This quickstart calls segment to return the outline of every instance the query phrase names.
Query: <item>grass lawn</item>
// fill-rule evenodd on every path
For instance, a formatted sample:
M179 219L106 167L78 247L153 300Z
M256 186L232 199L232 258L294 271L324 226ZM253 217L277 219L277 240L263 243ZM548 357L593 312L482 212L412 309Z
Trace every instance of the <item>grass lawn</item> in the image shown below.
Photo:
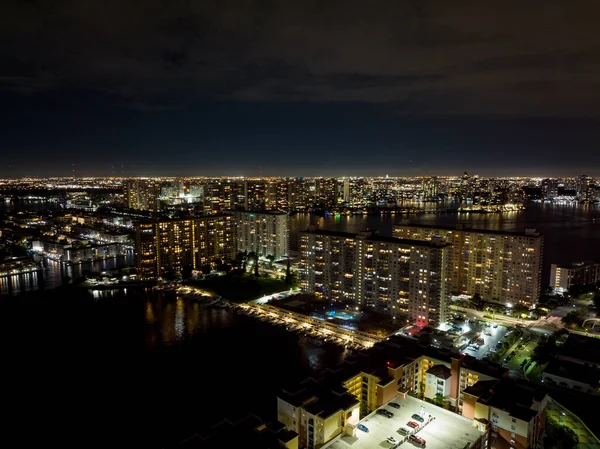
M236 302L244 302L256 299L268 294L289 290L293 285L286 284L283 280L261 277L255 279L253 275L224 275L200 280L186 281L185 283L217 294L228 300Z
M594 294L593 292L587 292L589 293L584 293L580 295L579 295L578 299L581 300L590 300L590 302L593 298Z

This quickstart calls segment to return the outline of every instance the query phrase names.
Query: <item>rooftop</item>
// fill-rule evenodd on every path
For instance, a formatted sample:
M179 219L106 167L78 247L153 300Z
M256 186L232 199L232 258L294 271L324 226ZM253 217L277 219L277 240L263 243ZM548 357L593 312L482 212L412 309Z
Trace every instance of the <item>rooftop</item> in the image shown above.
M478 402L507 412L513 417L528 422L538 414L535 403L543 400L546 395L546 391L541 387L520 381L505 379L501 379L497 381L481 381L472 386L465 389L464 393L473 395L478 398Z
M249 447L254 447L264 449L281 449L281 443L286 443L292 440L298 436L295 432L285 429L283 424L277 422L271 423L266 423L256 416L251 414L249 415L243 415L233 418L226 418L205 432L200 433L196 433L175 445L171 448L197 448L210 449L215 448L231 447L233 442L242 441Z
M570 262L572 263L562 264L553 264L560 268L573 269L587 267L595 265L600 265L600 261L599 261L587 260L589 261Z
M596 364L600 364L600 339L580 335L571 333L565 342L561 347L559 354L559 359L564 358L577 359L581 361Z
M600 369L564 360L552 359L543 372L549 374L554 375L584 383L588 385L597 387L600 382Z
M203 220L224 218L228 217L233 218L229 215L225 214L213 214L215 215L197 216L175 217L171 218L167 217L153 217L155 218L146 217L136 220L137 222L142 224L153 223L162 223L179 222L197 220Z
M435 419L428 423L420 429L418 435L426 440L426 448L431 449L462 449L480 446L477 442L481 436L480 430L474 426L474 421L426 402L408 396L404 398L395 398L394 402L401 407L393 410L394 416L389 418L376 414L361 421L368 428L369 432L358 431L354 436L344 435L325 445L324 448L331 449L365 449L398 447L404 449L417 447L408 441L397 446L391 444L386 441L389 436L395 437L399 442L403 442L406 437L399 432L399 428L405 426L407 422L413 420L412 415L424 413L431 414Z
M438 248L452 245L450 243L425 241L421 240L405 239L383 236L374 233L369 236L365 237L365 240L398 244L423 247ZM329 236L344 238L355 239L362 235L359 233L352 233L318 229L307 229L306 231L302 231L301 234L311 234Z
M289 388L284 389L277 397L296 407L302 406L306 411L314 415L326 418L340 410L347 410L359 404L356 398L342 389L334 389L331 383L331 379L320 377L315 378L311 377L297 385L295 389ZM339 383L335 386L340 387Z
M526 229L522 232L498 230L493 230L469 228L461 225L453 226L434 225L422 224L398 224L393 226L396 228L417 228L438 229L484 234L495 234L509 236L528 237L537 238L542 236L535 230Z
M443 365L435 365L427 371L427 374L431 374L437 378L444 379L444 380L448 379L452 376L451 371L447 366Z

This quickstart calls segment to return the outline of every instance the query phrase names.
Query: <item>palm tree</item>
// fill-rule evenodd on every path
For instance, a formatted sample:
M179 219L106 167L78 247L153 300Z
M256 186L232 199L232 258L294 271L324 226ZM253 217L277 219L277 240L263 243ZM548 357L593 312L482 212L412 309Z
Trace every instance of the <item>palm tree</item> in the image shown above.
M275 256L271 254L270 254L266 256L266 257L269 262L269 268L272 268L275 260Z
M437 392L433 399L434 403L439 406L441 407L445 404L446 400L443 394Z
M257 253L253 251L252 251L248 254L247 258L254 263L254 273L255 277L258 277L259 276L258 269L258 262L259 258Z
M288 255L287 259L286 274L285 280L286 284L291 284L292 280L291 272L291 268L290 259Z

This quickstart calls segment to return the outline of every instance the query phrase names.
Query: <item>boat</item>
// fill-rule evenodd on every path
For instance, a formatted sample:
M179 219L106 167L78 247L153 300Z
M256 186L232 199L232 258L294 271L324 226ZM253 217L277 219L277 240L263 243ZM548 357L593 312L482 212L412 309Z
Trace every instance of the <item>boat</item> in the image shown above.
M214 299L209 301L203 304L208 307L209 307L219 302L219 299Z

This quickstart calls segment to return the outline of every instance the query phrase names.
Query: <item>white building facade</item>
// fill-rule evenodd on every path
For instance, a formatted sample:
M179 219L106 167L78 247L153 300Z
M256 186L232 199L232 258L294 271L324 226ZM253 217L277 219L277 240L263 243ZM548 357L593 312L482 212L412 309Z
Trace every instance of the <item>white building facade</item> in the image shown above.
M237 225L237 250L243 252L255 252L258 256L265 257L270 255L274 256L276 260L287 257L289 253L289 218L286 213L270 211L232 211Z

